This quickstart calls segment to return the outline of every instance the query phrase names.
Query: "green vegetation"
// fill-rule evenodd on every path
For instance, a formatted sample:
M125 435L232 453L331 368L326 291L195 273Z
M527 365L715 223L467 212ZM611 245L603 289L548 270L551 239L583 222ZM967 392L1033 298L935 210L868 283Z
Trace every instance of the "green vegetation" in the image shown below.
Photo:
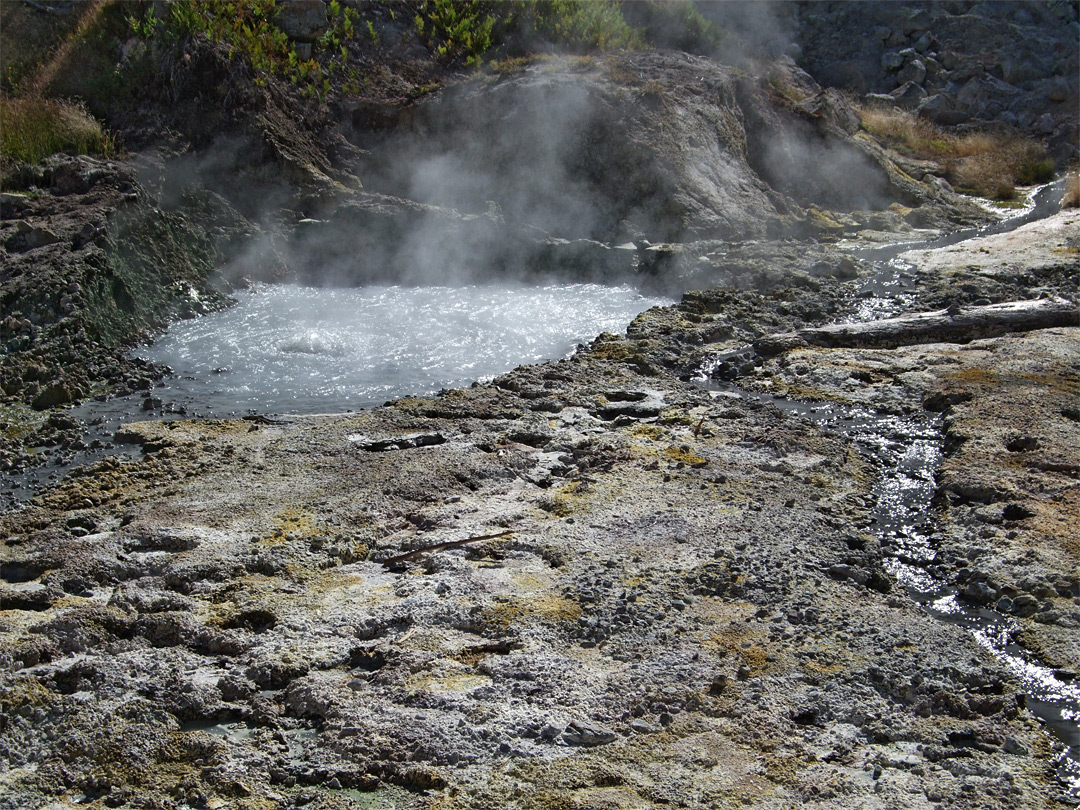
M493 13L499 13L498 4L481 0L425 0L415 16L414 21L417 32L440 57L447 61L463 61L467 65L479 64L492 44L492 34L496 21Z
M1054 178L1054 165L1044 146L1028 138L1007 132L978 132L955 135L912 113L898 108L856 107L864 130L899 152L939 163L950 182L960 190L995 200L1009 200L1016 197L1016 186L1047 182Z
M59 151L76 154L111 155L115 149L115 143L96 120L80 105L66 101L29 97L16 99L0 98L0 155L31 164Z
M702 52L715 51L727 35L719 26L703 17L690 0L656 0L630 5L611 0L424 0L414 17L415 29L425 43L444 61L473 66L492 58L505 60L558 49L581 53L642 48L652 45Z
M516 12L515 22L527 31L531 28L539 38L559 43L574 50L591 51L604 51L623 48L636 48L645 46L642 30L632 29L625 19L619 5L611 0L537 0L537 2L510 4Z
M213 43L224 45L230 58L242 58L255 71L255 84L264 86L269 75L284 78L301 87L305 94L322 98L331 88L334 74L343 76L345 92L359 88L360 80L357 70L349 65L349 43L357 38L360 18L355 9L345 7L337 0L328 3L329 28L316 44L316 52L322 58L301 59L288 37L276 24L279 8L276 0L174 0L168 7L168 18L157 20L151 5L140 17L132 16L127 18L132 32L143 39L167 46L174 45L189 37L201 37ZM370 21L367 29L372 39L378 41Z

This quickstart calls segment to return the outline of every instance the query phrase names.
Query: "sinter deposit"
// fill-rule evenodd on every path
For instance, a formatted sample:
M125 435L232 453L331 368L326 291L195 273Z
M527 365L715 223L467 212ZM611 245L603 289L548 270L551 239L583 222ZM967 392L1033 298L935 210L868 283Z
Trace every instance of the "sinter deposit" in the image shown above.
M0 808L566 810L765 808L1063 809L1080 801L1080 311L1080 208L1056 209L1077 144L1079 10L1072 2L417 4L277 0L274 21L243 3L223 22L212 3L2 3L5 132L12 99L67 98L69 120L101 119L129 151L0 159L0 469ZM1004 152L1028 162L991 179ZM515 24L483 27L489 9Z

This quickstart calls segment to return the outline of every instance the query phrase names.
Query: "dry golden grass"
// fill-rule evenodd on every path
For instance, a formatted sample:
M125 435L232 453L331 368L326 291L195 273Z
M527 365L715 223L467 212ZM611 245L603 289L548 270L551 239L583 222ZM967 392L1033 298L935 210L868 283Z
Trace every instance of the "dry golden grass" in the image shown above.
M1061 204L1063 208L1076 208L1080 207L1080 170L1073 170L1068 176L1066 181L1065 192Z
M890 147L922 159L935 161L940 164L951 183L960 189L993 199L1010 199L1016 196L1015 186L1049 181L1053 177L1054 167L1042 145L1030 139L1010 133L976 132L957 135L946 131L932 122L894 107L856 106L863 128Z
M110 154L115 147L98 122L80 105L67 101L34 97L12 99L0 97L0 156L32 163L56 152L66 152L80 154Z

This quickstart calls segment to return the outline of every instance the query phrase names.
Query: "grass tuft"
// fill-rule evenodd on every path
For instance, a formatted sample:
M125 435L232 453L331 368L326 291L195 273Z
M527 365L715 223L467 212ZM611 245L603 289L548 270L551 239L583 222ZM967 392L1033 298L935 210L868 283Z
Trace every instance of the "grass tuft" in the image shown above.
M1074 170L1068 176L1066 182L1065 190L1061 205L1062 208L1080 208L1080 170Z
M115 143L96 120L80 105L69 101L29 97L17 99L0 98L0 156L28 163L35 163L50 155L60 152L109 156L115 152Z
M921 159L935 161L942 165L950 182L959 189L992 199L1007 200L1016 197L1016 185L1028 185L1051 181L1054 175L1054 164L1043 145L1026 137L1006 132L975 132L956 134L946 131L932 122L895 107L856 106L863 129L892 148Z

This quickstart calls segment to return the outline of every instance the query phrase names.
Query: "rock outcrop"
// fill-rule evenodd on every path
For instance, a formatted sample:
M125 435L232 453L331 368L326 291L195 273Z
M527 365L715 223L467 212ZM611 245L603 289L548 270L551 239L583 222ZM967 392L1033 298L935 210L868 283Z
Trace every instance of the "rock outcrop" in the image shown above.
M944 125L1002 123L1047 141L1061 168L1080 157L1080 64L1076 44L1080 35L1080 9L1075 2L964 2L923 3L812 3L799 6L796 30L801 50L800 63L825 86L845 87L860 93L890 94L894 100Z

